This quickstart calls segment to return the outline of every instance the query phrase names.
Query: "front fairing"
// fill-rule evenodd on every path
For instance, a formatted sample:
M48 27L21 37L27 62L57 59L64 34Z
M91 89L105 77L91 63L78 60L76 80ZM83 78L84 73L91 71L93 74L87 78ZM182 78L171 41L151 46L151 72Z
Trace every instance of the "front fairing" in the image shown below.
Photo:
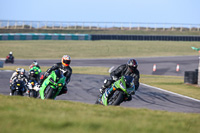
M65 81L66 77L62 75L61 77L57 77L56 73L54 72L56 71L52 71L50 75L46 78L41 87L39 92L40 92L41 99L44 99L44 91L49 84L51 85L51 88L55 89L59 89L58 90L56 94L55 97L58 95L62 88L65 84ZM50 79L54 79L52 80L58 84L56 86L55 83L51 82Z
M44 91L46 88L50 83L50 78L52 78L55 82L56 80L56 75L54 71L52 71L50 75L45 79L40 88L39 94L40 92L41 99L44 99ZM55 88L55 86L51 85L52 88Z
M116 89L123 91L127 96L131 95L131 93L135 91L135 86L133 85L132 87L128 88L127 89L126 85L123 75L119 80L115 81L112 85L113 90L117 90ZM105 95L105 93L104 93L101 98L102 104L106 106L108 105L108 99Z
M24 88L24 84L26 84L22 81L17 79L14 81L14 85L13 90L16 89L16 90L20 90L20 91Z
M105 95L105 93L104 93L101 98L102 104L106 106L108 105L108 99Z

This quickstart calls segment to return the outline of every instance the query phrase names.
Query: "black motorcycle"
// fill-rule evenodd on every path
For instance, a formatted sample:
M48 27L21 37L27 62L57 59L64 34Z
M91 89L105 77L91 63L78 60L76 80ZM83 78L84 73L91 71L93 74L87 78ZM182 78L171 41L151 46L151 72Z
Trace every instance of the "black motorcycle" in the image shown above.
M14 57L12 56L7 56L5 62L6 63L12 63L13 65L14 61Z
M23 94L26 90L24 81L17 79L15 79L11 87L12 91L13 91L13 95L18 95L23 96Z
M38 81L37 81L39 74L38 76L38 71L30 70L29 73L29 81L28 90L29 88L28 93L29 97L32 97L37 98L39 94L39 88L37 87L38 85Z

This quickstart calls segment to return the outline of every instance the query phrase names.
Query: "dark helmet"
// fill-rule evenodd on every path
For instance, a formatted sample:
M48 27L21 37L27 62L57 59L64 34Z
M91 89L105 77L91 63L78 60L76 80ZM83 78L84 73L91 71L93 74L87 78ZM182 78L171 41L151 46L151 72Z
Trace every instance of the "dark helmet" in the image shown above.
M130 59L127 63L127 64L132 71L135 71L133 70L137 69L138 64L136 60L134 59Z
M126 87L129 88L133 87L134 83L134 78L131 76L124 76L125 84L126 82Z
M36 71L33 70L29 71L30 78L31 77L35 77L35 72Z

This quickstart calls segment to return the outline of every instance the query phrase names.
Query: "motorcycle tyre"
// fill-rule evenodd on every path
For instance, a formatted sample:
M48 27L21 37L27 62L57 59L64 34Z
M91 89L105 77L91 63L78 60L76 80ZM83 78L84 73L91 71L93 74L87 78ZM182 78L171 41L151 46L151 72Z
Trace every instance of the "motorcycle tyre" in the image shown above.
M118 106L119 105L124 101L124 93L121 91L116 90L114 93L109 99L108 100L108 104L110 105ZM114 98L115 99L114 102L113 102L110 104L109 103L111 99L112 97L113 99L113 95L116 96ZM114 95L116 93L117 93L119 94Z
M101 95L102 94L98 95L98 97L95 103L96 104L101 104L102 105L99 101L100 98L101 100Z
M22 92L18 91L14 91L13 96L23 96Z
M52 88L48 85L45 90L45 92L48 92L46 93L45 93L44 97L46 98L44 99L54 99L52 98L54 94L53 93L54 89Z
M31 90L29 94L30 97L37 98L38 96L38 92L34 90Z

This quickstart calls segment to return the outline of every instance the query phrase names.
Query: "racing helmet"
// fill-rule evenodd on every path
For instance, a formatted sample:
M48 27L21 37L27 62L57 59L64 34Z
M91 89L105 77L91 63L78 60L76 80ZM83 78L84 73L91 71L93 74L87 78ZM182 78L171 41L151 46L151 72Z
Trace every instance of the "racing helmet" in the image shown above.
M20 75L20 77L24 77L25 73L25 69L21 68Z
M19 74L21 70L21 68L17 68L16 70L17 74Z
M135 71L133 70L137 69L138 64L136 60L134 59L130 59L127 63L127 64L132 71Z
M30 70L32 71L29 71L29 76L31 77L35 77L35 73L34 70Z
M12 51L11 50L9 54L12 55Z
M32 66L37 66L38 64L38 62L34 60L32 64Z
M64 55L61 60L62 64L62 65L67 66L69 66L71 61L71 57L68 55Z

